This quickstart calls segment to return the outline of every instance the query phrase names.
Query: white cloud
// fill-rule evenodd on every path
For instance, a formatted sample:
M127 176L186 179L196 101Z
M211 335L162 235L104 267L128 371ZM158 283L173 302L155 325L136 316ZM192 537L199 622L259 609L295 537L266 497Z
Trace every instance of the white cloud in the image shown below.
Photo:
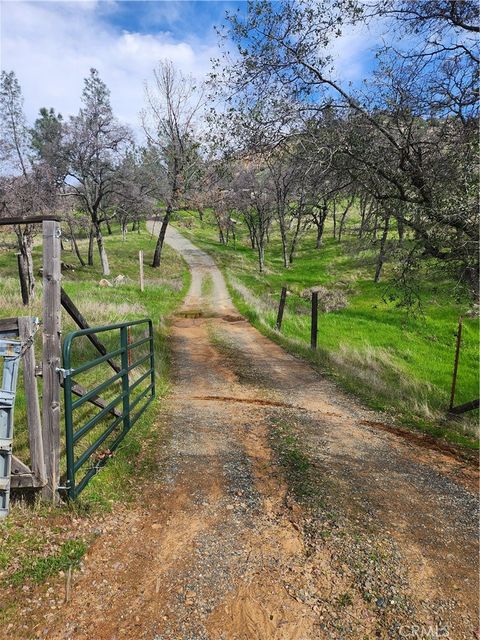
M1 69L14 70L18 77L24 94L27 118L32 122L41 106L54 107L65 116L77 113L84 80L92 66L98 68L102 78L110 89L113 108L117 116L138 130L138 114L143 105L144 81L150 77L153 67L162 58L171 59L184 72L201 79L205 77L210 67L210 59L218 54L216 42L199 42L195 40L176 41L169 33L161 32L147 34L114 30L99 18L98 2L2 2L1 28ZM102 2L102 13L108 10L115 11L115 2L108 5Z
M343 84L351 82L355 84L361 81L370 74L369 65L371 64L372 52L381 42L381 26L379 20L371 20L370 24L360 23L353 25L345 25L340 36L332 41L328 50L333 59L333 76Z

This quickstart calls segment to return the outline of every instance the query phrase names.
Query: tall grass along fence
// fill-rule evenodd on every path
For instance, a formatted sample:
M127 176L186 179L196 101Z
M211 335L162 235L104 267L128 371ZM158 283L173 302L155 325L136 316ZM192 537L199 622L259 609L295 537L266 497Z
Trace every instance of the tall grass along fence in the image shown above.
M452 379L450 391L450 402L448 407L445 407L450 414L458 415L478 409L480 405L480 400L477 398L457 406L455 406L455 397L457 389L457 381L459 368L461 347L462 343L462 332L463 320L460 316L458 324L457 335L455 345L452 350L454 354L453 361ZM317 290L312 290L310 296L311 296L310 319L310 348L315 351L317 349L318 337L318 331L319 299ZM288 292L287 287L283 286L281 290L277 314L274 328L277 332L281 332L282 324L284 316Z

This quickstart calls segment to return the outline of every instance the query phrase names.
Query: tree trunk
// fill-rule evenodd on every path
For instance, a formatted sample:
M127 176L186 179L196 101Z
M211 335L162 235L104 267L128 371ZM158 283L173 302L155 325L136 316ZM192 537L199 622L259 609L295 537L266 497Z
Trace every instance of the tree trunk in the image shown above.
M293 262L294 257L301 226L301 217L299 214L297 218L297 223L294 235L291 243L289 255L289 264L292 264Z
M336 231L337 229L336 207L336 201L334 198L333 203L333 238L336 239L337 235Z
M367 199L361 197L360 202L361 223L360 224L358 237L361 239L363 236L365 229L366 208L367 206Z
M468 266L465 270L465 277L472 296L473 300L475 304L479 304L480 297L479 282L479 271L478 266Z
M288 267L288 242L286 226L285 215L285 206L282 201L277 204L277 217L279 225L281 238L282 248L282 255L284 269Z
M259 271L263 273L264 267L264 265L265 255L263 242L259 242L257 238L257 249L258 253Z
M93 258L94 236L93 224L90 229L89 238L88 253L87 262L89 266L93 266L94 263Z
M21 292L23 306L27 306L30 300L29 296L28 285L28 280L24 262L22 255L18 252L17 257L18 270Z
M248 228L250 241L251 247L254 250L256 247L256 236L255 231L251 225L246 221L247 226Z
M103 236L101 232L100 226L97 221L94 224L94 230L96 239L102 268L102 272L104 276L110 275L110 271L108 259L104 244Z
M110 223L108 219L105 219L105 221L107 229L108 235L112 235L112 231Z
M378 210L378 206L377 206L374 213L374 218L373 237L373 241L377 241L378 228L379 214Z
M85 266L85 262L82 257L80 253L79 249L74 232L73 227L73 226L69 220L68 223L70 232L70 236L72 245L72 250L74 250L77 257L82 267Z
M348 203L341 217L339 228L338 237L338 241L341 242L341 240L347 215L354 201L355 197L356 196L352 196L352 197Z
M163 250L164 241L167 229L172 211L172 207L168 206L165 213L160 230L156 245L153 259L151 267L157 268L160 266L162 250Z
M328 213L328 207L325 201L320 215L316 222L317 228L316 249L320 249L322 242L325 221Z
M385 217L385 223L381 240L380 249L377 261L376 269L374 278L374 282L378 283L380 279L383 266L386 258L385 251L386 244L388 236L390 216Z
M282 250L282 254L283 264L284 268L288 268L289 262L288 258L287 237L285 231L281 225L281 234Z
M35 282L33 265L32 252L33 238L31 225L25 225L25 227L15 226L14 229L17 236L17 243L19 251L18 265L19 269L19 275L22 293L23 304L27 305L33 300L35 291Z

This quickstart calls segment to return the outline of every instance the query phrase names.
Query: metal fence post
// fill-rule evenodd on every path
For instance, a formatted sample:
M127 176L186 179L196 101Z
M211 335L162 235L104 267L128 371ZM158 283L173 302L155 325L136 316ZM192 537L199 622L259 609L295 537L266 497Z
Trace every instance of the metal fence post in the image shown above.
M312 294L311 319L311 348L315 350L317 347L318 322L318 292L314 291Z
M275 326L275 330L280 331L283 318L284 309L285 305L287 292L287 288L286 287L282 287L278 312L277 318Z
M457 335L455 356L454 363L451 388L449 411L453 410L455 395L458 369L460 348L461 344L462 330L462 323L463 319L461 315L459 318Z

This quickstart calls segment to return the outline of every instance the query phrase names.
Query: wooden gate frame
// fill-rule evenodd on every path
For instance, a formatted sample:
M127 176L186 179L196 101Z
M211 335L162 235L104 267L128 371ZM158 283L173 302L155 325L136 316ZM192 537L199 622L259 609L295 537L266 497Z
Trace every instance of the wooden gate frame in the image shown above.
M59 491L60 479L60 421L61 415L60 390L62 383L61 352L61 309L62 305L81 329L90 329L88 324L61 286L61 217L51 215L23 218L0 219L0 225L31 224L42 223L43 248L42 355L41 374L43 378L42 411L41 420L35 376L37 375L33 349L27 349L24 365L32 401L27 407L27 413L32 432L29 436L32 462L32 470L15 458L14 468L19 479L12 486L21 487L42 488L42 498L46 501L57 503L60 501ZM32 334L31 327L20 317L18 325L21 332L22 342L28 339ZM94 333L89 333L88 337L97 350L103 355L108 351ZM89 402L103 409L109 404L99 396L89 397ZM72 388L72 392L81 397L88 392L76 383ZM119 367L110 358L107 363L118 373ZM121 415L117 408L113 408L110 412L115 416ZM23 484L19 481L23 475Z
M34 348L32 339L37 329L39 322L37 318L27 317L20 317L9 319L0 319L0 335L14 335L20 338L23 345L28 345L23 354L23 375L27 415L28 435L30 454L30 468L18 458L12 455L12 462L10 488L15 489L38 488L45 486L46 480L42 430L38 389L36 379L36 364Z
M7 226L26 224L42 224L43 248L42 354L42 368L43 386L41 427L38 427L40 411L39 405L30 407L32 418L34 446L31 452L35 461L35 470L33 460L31 470L15 458L14 463L18 475L24 475L24 485L42 487L42 496L46 501L57 502L58 498L60 450L60 382L59 371L61 363L61 236L60 217L53 215L38 216L0 219L0 225ZM35 371L30 364L25 367L29 379L32 375L35 386L31 383L31 389L36 388ZM24 336L27 328L19 318L19 329ZM29 348L30 356L34 363L33 350ZM27 405L27 411L30 420L29 410ZM40 458L41 451L43 463ZM28 333L27 338L32 334Z

